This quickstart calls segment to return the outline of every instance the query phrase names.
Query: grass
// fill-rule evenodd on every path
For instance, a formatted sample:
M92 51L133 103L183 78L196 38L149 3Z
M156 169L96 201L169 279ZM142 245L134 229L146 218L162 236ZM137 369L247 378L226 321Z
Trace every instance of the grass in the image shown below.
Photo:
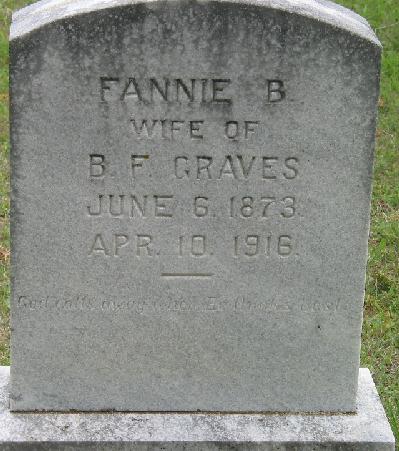
M372 206L372 230L370 236L370 254L368 270L364 327L363 328L362 365L370 368L372 372L398 442L399 442L399 119L399 0L342 0L338 2L352 9L367 18L376 31L384 46L384 52L382 72L382 87L380 105L374 190ZM9 365L9 230L8 226L9 210L9 166L8 161L9 147L8 124L8 42L7 37L11 11L31 2L22 0L0 0L0 200L0 364Z
M372 207L372 229L369 242L370 253L367 278L365 316L362 345L362 365L371 369L397 441L399 443L399 119L399 2L395 0L341 0L340 3L354 10L368 19L384 46L377 146Z

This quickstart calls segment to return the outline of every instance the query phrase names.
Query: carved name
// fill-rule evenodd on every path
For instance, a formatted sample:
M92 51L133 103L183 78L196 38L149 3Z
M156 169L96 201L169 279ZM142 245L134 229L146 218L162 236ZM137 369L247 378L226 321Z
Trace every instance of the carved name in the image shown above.
M236 93L241 87L237 84L234 87L232 79L228 78L171 78L167 77L159 78L151 78L142 79L134 76L128 77L104 76L100 78L100 98L102 102L120 101L124 102L129 101L151 104L160 102L173 103L196 103L233 104L233 89ZM285 99L286 94L283 81L275 79L265 81L265 100L270 103L279 102Z

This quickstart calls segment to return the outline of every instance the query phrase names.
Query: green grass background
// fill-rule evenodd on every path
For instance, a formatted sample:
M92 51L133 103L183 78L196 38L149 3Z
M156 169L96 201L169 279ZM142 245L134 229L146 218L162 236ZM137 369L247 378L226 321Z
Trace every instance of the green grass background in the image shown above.
M370 245L362 352L362 365L371 369L398 442L399 442L399 120L399 0L340 0L339 3L352 9L367 18L378 35L384 46L381 99L379 105L379 120L374 189L372 208L372 229L369 242ZM8 87L8 31L12 11L32 2L28 0L0 0L0 364L5 365L10 364L9 351L9 176Z

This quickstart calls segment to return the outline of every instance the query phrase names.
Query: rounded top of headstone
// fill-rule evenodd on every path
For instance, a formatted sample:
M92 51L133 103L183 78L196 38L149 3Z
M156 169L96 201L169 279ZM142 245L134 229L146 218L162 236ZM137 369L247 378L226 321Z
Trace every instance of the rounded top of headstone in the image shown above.
M151 0L41 0L14 13L10 33L10 41L24 36L31 32L48 24L66 18L88 13L94 11L141 3L154 3ZM215 0L219 2L238 3L285 11L293 14L300 15L346 30L350 33L356 35L377 45L381 45L376 35L366 20L352 11L327 0Z

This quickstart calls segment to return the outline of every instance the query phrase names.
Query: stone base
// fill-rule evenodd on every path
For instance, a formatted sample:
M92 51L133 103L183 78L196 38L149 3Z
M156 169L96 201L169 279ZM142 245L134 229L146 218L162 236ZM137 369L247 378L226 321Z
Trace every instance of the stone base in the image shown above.
M9 367L0 367L0 450L107 450L145 450L190 451L224 450L315 451L321 450L382 451L395 450L394 438L369 371L361 368L359 375L358 408L357 414L316 415L284 414L218 414L204 413L170 414L120 413L11 413L8 408Z

